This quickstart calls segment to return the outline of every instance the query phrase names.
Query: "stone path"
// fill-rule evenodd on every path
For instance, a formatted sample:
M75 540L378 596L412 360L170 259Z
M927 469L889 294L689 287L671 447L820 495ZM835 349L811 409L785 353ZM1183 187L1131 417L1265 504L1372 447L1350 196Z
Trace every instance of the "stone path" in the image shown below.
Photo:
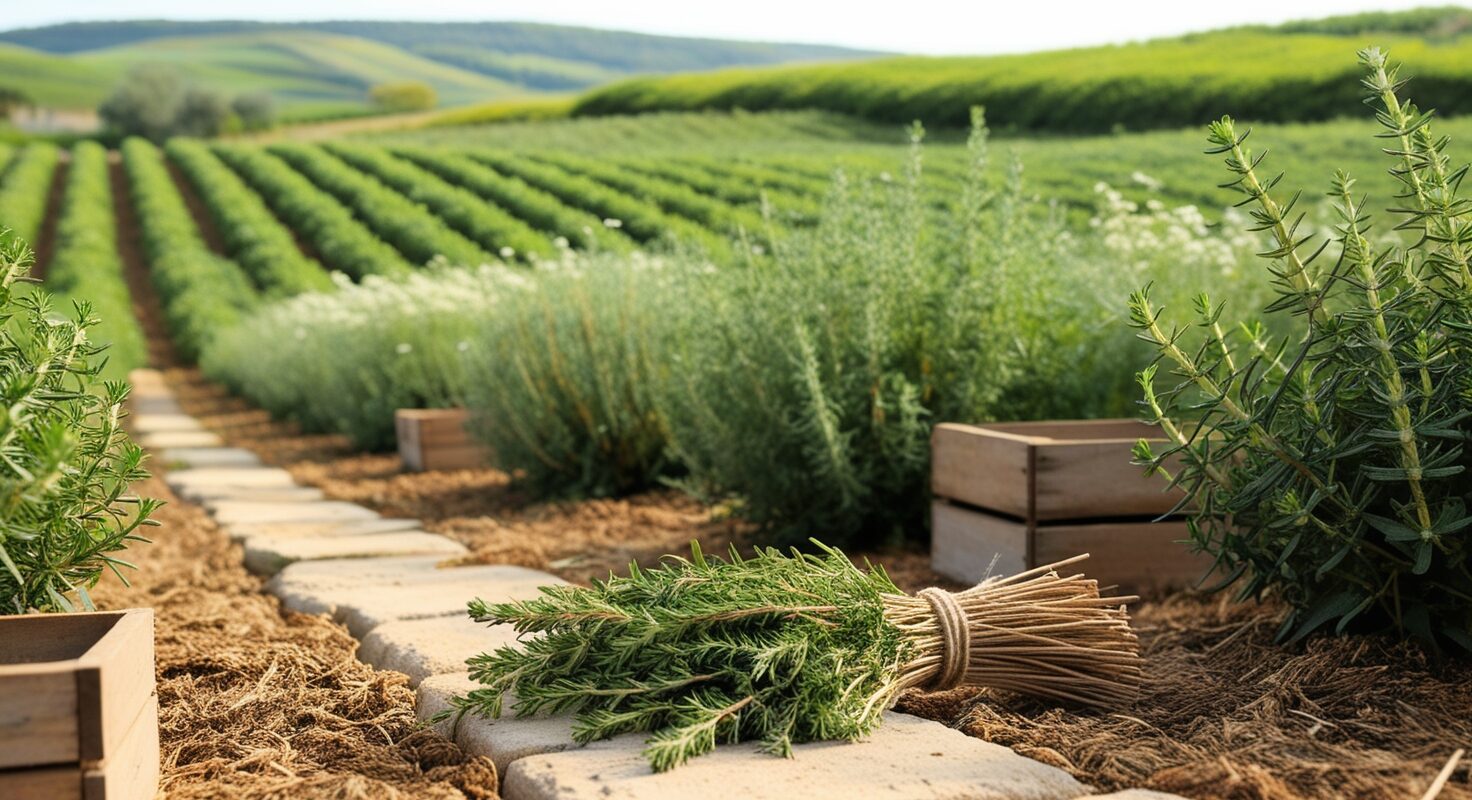
M131 426L141 444L155 453L154 464L180 498L203 505L225 531L243 544L247 568L270 578L266 586L289 610L330 615L361 642L357 657L379 668L403 672L417 688L417 714L425 722L449 705L449 697L475 688L464 667L466 658L516 641L512 630L475 624L466 617L466 602L475 597L491 602L533 597L539 586L563 582L552 574L506 564L442 568L439 563L466 551L458 542L420 529L416 520L383 518L363 506L325 499L319 490L296 485L285 470L264 465L250 451L229 447L181 410L158 371L135 371ZM502 778L502 795L510 800L654 799L707 797L776 798L944 798L948 800L1068 800L1097 796L1065 772L934 722L890 712L882 725L866 742L800 744L791 760L758 753L753 745L725 746L676 770L655 775L641 754L643 737L633 734L579 748L571 741L569 719L556 717L488 720L470 716L437 727L469 752L492 758ZM1168 800L1172 795L1137 791L1106 795L1117 800Z

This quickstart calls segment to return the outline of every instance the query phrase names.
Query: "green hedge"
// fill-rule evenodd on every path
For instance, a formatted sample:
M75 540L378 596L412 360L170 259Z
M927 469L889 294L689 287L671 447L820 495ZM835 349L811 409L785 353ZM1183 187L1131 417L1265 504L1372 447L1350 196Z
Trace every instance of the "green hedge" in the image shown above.
M200 141L175 139L166 144L166 152L190 182L206 207L229 252L248 272L256 285L266 296L290 296L304 291L329 289L332 285L330 276L318 263L302 254L288 229L274 217L261 198Z
M271 151L347 206L382 239L395 247L408 260L421 266L440 255L454 264L473 265L492 262L494 258L422 206L318 147L294 144L272 146Z
M965 125L969 107L983 104L993 125L1008 129L1072 132L1101 132L1201 125L1224 113L1257 121L1310 121L1361 113L1361 94L1352 56L1365 43L1361 38L1239 30L1202 34L1145 43L990 57L902 57L863 62L747 69L633 79L593 91L579 99L573 114L598 115L710 109L824 109L884 122ZM1389 35L1376 38L1405 62L1405 76L1414 76L1423 96L1438 98L1437 110L1447 114L1472 112L1472 38L1443 43Z
M397 157L379 148L346 144L330 144L327 149L345 162L381 181L411 200L423 205L447 223L489 252L508 258L550 256L554 250L550 240L510 213L412 163Z
M236 263L209 250L157 147L142 138L128 138L121 148L141 237L151 273L174 343L183 357L193 360L215 334L232 326L244 312L260 300L254 286Z
M312 246L325 265L358 279L371 275L391 275L407 273L413 268L393 247L379 239L357 219L347 207L275 156L254 147L217 146L214 152L264 198L279 218L289 225Z
M73 148L57 222L55 248L46 272L45 289L53 294L53 310L70 316L73 302L89 302L99 323L88 331L90 339L108 345L106 372L108 378L124 378L131 369L143 366L148 358L145 337L134 311L117 244L117 225L105 148L94 142L81 142Z
M34 245L41 231L50 189L59 156L59 150L52 144L38 142L27 146L16 154L0 178L0 230L9 229L9 235L0 234L0 245L13 238L25 241Z

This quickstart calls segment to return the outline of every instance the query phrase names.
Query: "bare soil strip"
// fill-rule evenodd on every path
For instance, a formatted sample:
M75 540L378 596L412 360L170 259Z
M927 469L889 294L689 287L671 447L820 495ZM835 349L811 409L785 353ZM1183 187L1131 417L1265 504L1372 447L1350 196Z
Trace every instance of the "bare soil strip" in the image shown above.
M61 204L64 198L67 175L69 174L71 159L69 150L61 150L58 154L58 160L49 189L42 225L35 246L35 257L32 273L33 278L44 279L54 254L56 242L56 234Z
M117 246L130 296L135 318L139 320L144 332L148 351L148 365L157 369L178 364L178 357L168 333L163 314L149 274L142 247L135 211L128 188L127 177L118 151L108 151L108 167L117 231Z
M207 208L194 190L193 186L172 161L165 156L165 163L170 175L204 240L211 250L221 256L228 257L224 242Z

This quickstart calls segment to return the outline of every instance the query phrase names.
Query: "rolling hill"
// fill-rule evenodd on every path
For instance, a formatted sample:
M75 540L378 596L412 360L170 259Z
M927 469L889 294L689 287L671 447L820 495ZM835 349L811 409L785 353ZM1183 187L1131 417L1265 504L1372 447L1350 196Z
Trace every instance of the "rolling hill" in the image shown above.
M44 106L81 107L96 105L126 68L143 62L187 65L190 76L201 85L232 92L268 90L285 106L362 105L370 85L391 80L421 80L435 87L443 104L452 105L539 92L576 90L637 74L701 70L733 66L857 58L875 54L835 47L672 37L525 23L421 23L354 21L304 23L128 21L75 23L0 32L0 83L24 90Z

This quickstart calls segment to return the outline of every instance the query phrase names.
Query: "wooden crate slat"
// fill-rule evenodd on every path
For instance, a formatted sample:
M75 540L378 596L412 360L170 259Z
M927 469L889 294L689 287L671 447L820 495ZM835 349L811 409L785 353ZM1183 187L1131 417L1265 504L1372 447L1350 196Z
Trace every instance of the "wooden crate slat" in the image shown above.
M15 665L0 667L0 769L78 762L79 755L77 680L69 662L54 662L38 665Z
M1028 568L1027 549L1028 530L1025 524L994 515L983 514L939 500L932 502L932 539L931 562L934 570L955 580L970 584L979 582L990 574L1004 575L1020 573Z
M1185 521L1163 521L1045 526L1039 527L1035 533L1035 566L1055 562L1086 552L1091 554L1088 560L1078 565L1078 569L1103 585L1118 585L1135 591L1193 586L1212 568L1212 558L1205 554L1192 552L1183 541L1189 537Z
M1028 517L1030 509L1027 500L1029 489L1029 454L1024 439L1007 434L980 435L976 426L944 423L936 426L932 436L932 491L935 496L948 498L1023 518Z
M108 758L87 768L81 776L82 796L84 800L151 800L155 796L160 774L160 747L158 727L158 705L156 695L151 695L142 711Z
M151 609L127 610L112 628L78 660L78 693L80 716L81 759L85 761L105 759L130 731L155 690L155 668L153 647L139 647L138 642L154 642L154 621Z
M82 775L78 766L74 764L69 766L0 771L0 798L7 800L82 800Z

